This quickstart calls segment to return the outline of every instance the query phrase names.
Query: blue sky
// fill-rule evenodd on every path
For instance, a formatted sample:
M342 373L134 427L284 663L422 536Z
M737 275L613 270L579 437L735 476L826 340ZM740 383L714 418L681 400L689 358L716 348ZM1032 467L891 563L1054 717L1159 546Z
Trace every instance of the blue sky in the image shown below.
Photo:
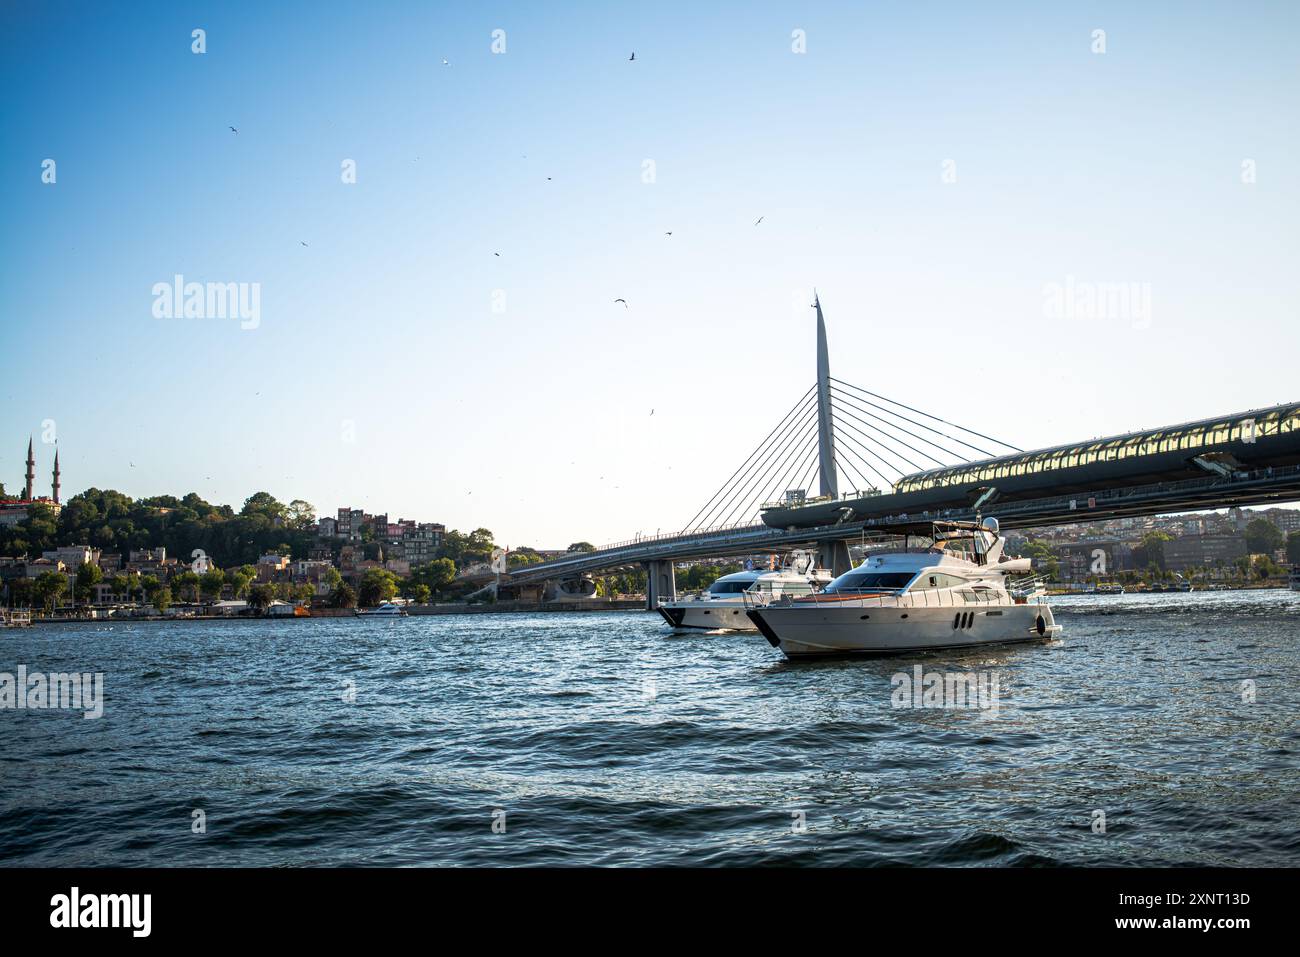
M494 531L503 544L553 547L681 527L810 385L815 371L811 289L821 292L836 376L1028 448L1294 400L1300 280L1300 186L1296 174L1300 93L1295 4L917 4L357 4L5 4L0 9L4 147L0 154L1 482L19 488L27 436L36 435L43 482L53 451L39 445L43 421L55 422L67 495L92 485L138 495L191 492L236 505L254 491L305 498L326 514L343 505ZM152 287L180 273L189 281L260 283L261 322L154 318ZM1145 284L1149 316L1050 316L1044 289L1066 282ZM206 29L207 53L191 53L192 29ZM57 161L57 182L41 183L44 159ZM806 31L807 53L792 53L792 30ZM505 30L506 53L491 53L492 30ZM356 161L357 183L340 182L346 159ZM1105 29L1106 53L1091 52L1095 29Z

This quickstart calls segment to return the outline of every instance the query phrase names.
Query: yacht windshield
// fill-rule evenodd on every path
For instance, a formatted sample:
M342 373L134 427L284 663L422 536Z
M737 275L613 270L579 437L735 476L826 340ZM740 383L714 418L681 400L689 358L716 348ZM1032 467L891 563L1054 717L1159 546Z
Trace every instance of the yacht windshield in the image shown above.
M828 593L853 593L886 590L899 590L905 588L916 575L912 572L851 571L834 580L825 590Z
M723 594L738 594L743 592L754 583L750 581L733 581L731 582L716 582L709 588L709 592L714 595Z

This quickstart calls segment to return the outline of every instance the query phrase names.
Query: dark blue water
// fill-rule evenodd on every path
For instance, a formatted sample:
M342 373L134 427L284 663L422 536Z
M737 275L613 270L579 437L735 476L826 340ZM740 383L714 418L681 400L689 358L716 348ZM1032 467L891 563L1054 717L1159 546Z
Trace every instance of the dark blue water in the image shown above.
M642 613L209 623L89 624L0 632L0 670L104 671L107 709L99 721L66 712L0 711L0 863L27 865L886 865L1299 865L1300 593L1255 592L1059 599L1056 605L1066 635L1055 644L921 658L927 671L997 670L999 711L893 708L890 676L919 662L912 658L788 664L759 636L669 635L661 619ZM206 813L206 834L191 833L195 809ZM1242 680L1256 682L1255 703L1242 702ZM506 833L492 833L493 813L503 809ZM1091 828L1096 810L1105 812L1106 833Z

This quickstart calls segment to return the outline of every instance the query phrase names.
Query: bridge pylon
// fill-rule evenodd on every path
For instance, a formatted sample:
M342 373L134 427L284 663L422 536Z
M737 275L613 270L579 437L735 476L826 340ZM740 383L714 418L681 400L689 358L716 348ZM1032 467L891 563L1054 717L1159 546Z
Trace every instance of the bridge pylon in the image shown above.
M819 297L815 294L815 305L817 325L817 406L819 493L834 500L839 498L834 439L835 434L831 396L827 334ZM836 577L852 569L851 560L846 541L827 542L819 549L819 561L822 567L829 568Z

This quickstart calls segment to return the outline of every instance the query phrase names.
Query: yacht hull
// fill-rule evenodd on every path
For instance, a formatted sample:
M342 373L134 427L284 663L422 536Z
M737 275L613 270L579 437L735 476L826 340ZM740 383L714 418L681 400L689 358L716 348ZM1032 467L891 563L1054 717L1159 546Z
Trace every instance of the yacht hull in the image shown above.
M802 605L749 610L748 617L770 642L790 658L904 653L957 649L986 645L1050 640L1060 632L1049 607L1040 603L967 608L834 607Z
M670 603L659 607L660 613L669 624L679 629L757 631L757 626L747 617L744 602L692 602Z

